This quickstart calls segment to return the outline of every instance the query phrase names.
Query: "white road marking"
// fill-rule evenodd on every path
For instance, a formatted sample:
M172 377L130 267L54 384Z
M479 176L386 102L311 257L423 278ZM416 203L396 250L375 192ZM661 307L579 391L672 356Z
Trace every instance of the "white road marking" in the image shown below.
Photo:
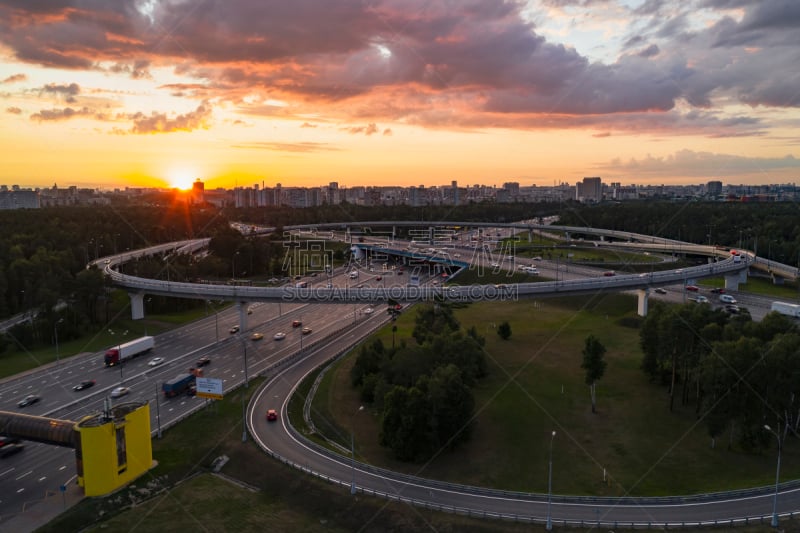
M15 480L19 480L23 478L32 473L32 469L31 471L29 471L16 478L15 479Z
M66 467L66 465L62 465L59 469L59 471L64 470Z
M45 476L42 477L37 480L40 482L45 480L46 479L48 478Z

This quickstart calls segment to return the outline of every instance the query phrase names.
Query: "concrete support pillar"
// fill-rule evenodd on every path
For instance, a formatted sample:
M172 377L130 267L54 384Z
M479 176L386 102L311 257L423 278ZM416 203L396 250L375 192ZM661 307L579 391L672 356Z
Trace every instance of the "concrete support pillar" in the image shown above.
M144 299L143 301L144 293L129 293L129 297L131 301L131 311L133 320L139 320L144 318Z
M533 230L530 228L529 227L527 234L528 239L528 243L532 243L533 241Z
M247 316L248 318L247 310L249 306L248 302L242 301L238 301L236 304L239 317L239 321L240 331L247 331Z
M743 271L740 273L735 273L724 276L725 286L726 291L737 291L739 283L744 281L742 279L742 274L747 274Z
M648 310L648 303L649 289L637 289L638 297L637 313L639 316L646 317Z

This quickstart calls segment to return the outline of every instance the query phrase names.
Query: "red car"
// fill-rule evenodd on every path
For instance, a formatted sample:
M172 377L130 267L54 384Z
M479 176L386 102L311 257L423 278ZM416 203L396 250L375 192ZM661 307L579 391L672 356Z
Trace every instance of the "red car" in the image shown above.
M292 327L297 328L295 327L300 327L302 324L303 323L299 320L294 320L292 323Z
M276 410L272 409L268 409L266 417L267 421L277 421L278 416Z
M700 289L696 286L694 285L688 285L684 288L688 291L694 292L698 292L699 290Z

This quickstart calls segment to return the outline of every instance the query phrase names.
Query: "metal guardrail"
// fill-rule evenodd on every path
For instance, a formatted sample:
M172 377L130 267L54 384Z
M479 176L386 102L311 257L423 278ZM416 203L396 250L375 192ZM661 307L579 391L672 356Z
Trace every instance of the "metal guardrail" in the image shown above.
M262 450L272 457L296 469L333 484L353 488L361 494L376 496L434 510L476 518L493 519L536 524L546 524L546 517L520 514L503 514L445 505L407 497L397 494L353 485L353 481L335 478L292 461L276 453L257 441ZM691 495L656 497L610 497L550 495L551 502L570 504L669 506L725 500L740 497L771 495L776 488L772 485L753 488ZM356 461L354 468L378 476L385 477L402 484L411 484L466 494L536 502L547 502L548 494L532 493L486 488L418 477L393 471ZM653 521L649 522L594 520L551 520L556 524L567 526L645 529L657 528L729 526L733 527L757 524L769 524L772 514L744 516L721 520L697 521ZM286 425L292 436L325 457L338 461L347 456L333 451L309 439L295 428L288 417ZM779 484L780 491L800 488L800 479ZM350 351L352 347L339 351L318 366L328 365ZM798 512L779 513L780 517L794 519ZM261 388L267 387L271 383L265 382ZM361 336L359 340L367 336L369 332Z

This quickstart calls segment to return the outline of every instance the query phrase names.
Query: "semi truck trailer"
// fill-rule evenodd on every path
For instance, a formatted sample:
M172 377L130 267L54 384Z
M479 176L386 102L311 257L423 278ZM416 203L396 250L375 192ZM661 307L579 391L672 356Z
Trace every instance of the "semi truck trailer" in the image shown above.
M114 366L123 362L131 358L151 350L155 345L154 337L150 336L146 336L109 348L105 354L104 361L106 366Z

